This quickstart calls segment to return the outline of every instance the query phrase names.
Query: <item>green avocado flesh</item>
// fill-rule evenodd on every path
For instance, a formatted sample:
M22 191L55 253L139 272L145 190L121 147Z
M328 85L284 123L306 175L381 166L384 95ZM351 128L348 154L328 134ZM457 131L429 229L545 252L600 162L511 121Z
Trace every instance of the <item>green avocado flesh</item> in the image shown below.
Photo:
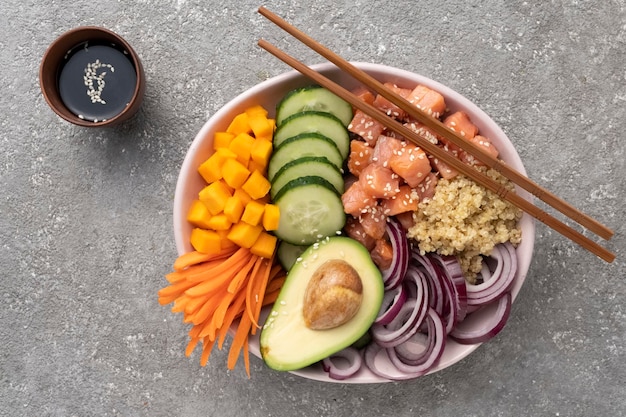
M286 371L301 369L337 352L351 345L362 337L367 331L375 319L381 307L384 291L381 273L374 263L365 247L353 239L338 236L331 237L308 248L290 270L279 295L263 327L260 338L260 350L265 363L272 369ZM307 286L317 269L329 260L341 260L346 262L358 273L362 284L362 301L356 314L347 322L331 329L313 330L305 325L303 313L303 303Z

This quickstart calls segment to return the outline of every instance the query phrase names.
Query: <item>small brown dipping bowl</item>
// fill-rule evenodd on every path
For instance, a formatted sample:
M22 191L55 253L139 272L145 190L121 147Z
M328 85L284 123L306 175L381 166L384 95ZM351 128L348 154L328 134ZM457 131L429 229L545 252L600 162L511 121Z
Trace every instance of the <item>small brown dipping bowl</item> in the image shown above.
M42 93L49 106L62 118L74 124L87 127L98 127L114 125L129 119L138 111L142 104L145 88L145 77L143 67L137 54L123 38L111 31L100 27L85 26L73 29L63 34L52 43L44 54L40 67L39 77Z

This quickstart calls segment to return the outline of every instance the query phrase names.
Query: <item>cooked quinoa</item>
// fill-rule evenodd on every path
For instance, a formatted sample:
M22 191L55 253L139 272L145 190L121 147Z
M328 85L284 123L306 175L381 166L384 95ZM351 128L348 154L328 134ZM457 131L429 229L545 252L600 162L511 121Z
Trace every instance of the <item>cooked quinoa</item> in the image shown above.
M469 282L475 282L477 274L481 270L482 259L481 255L489 255L496 244L510 241L516 246L521 240L521 230L517 225L523 211L463 175L459 175L450 180L442 179L438 181L433 198L419 204L419 209L414 214L415 225L408 231L408 236L416 240L421 253L436 252L443 255L454 255L458 256L466 278ZM513 184L493 169L479 168L488 176L513 190Z

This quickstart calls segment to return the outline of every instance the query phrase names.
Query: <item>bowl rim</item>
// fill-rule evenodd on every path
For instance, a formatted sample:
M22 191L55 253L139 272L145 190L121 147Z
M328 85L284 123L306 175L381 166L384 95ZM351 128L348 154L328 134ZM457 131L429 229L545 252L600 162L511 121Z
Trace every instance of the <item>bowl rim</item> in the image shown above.
M44 53L39 68L39 82L43 97L52 110L63 119L73 124L85 127L98 127L115 125L132 117L140 108L144 97L146 81L143 65L137 53L123 37L106 28L97 26L79 26L63 33L50 44ZM133 94L127 106L118 114L104 121L93 122L81 119L67 108L60 97L57 78L59 69L65 55L73 48L82 43L96 40L112 42L119 44L126 50L135 70L137 78Z
M176 186L173 210L173 223L176 248L179 255L189 251L189 243L179 231L189 226L184 215L188 206L185 205L185 187L190 174L198 175L195 164L196 153L201 151L209 133L228 115L242 110L250 102L250 98L256 96L268 88L294 82L311 83L306 77L294 69L270 78L240 93L214 113L203 125L192 141L183 160ZM456 102L471 115L479 116L481 121L488 124L491 133L508 144L507 162L513 165L521 173L526 175L526 170L516 149L508 137L495 121L476 105L460 93L432 79L416 73L382 64L359 62L351 63L367 73L386 73L393 79L410 82L414 85L421 83L425 84L439 92L448 100L453 97ZM518 258L518 270L514 285L511 290L512 302L515 301L526 278L533 255L535 236L535 219L524 212L518 224L523 231L523 238L516 251ZM361 384L395 382L375 376L367 376L360 379L339 381L329 378L318 364L301 370L290 371L291 374L318 381L336 383ZM435 373L461 361L477 349L482 343L462 345L461 352L450 358L445 358L445 352L440 361L428 374ZM340 71L334 64L323 63L309 66L314 70L324 73ZM533 198L530 193L516 186L516 192L522 197L532 202ZM250 352L260 358L260 353L257 346L251 346Z

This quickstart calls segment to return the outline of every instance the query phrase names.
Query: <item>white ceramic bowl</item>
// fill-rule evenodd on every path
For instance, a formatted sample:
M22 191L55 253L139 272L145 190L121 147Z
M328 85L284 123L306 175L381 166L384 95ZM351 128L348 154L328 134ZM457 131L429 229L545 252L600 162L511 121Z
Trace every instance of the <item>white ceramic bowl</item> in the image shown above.
M214 132L224 130L235 115L253 105L260 104L270 111L272 118L276 104L290 90L313 83L295 70L267 80L242 93L224 106L207 121L195 137L185 157L176 186L174 206L174 229L177 251L182 254L192 250L189 240L192 227L186 220L186 214L190 205L204 185L204 181L198 173L197 166L212 154L212 140ZM499 150L502 159L519 172L526 174L523 164L512 143L492 119L469 100L447 87L430 79L404 70L382 65L365 63L354 64L381 82L392 82L401 87L410 88L418 84L423 84L441 93L445 98L448 108L453 111L462 109L467 112L483 136L489 137ZM517 249L518 263L517 275L512 291L514 301L525 279L531 261L535 235L535 224L533 218L525 213L520 221L523 237L522 242ZM480 345L461 345L450 339L446 343L445 350L437 366L432 369L431 373L445 368L456 363L474 351ZM348 89L355 88L360 84L330 64L313 65L314 69ZM292 373L311 379L330 382L338 382L329 378L320 366L312 366ZM368 383L389 382L365 370L343 383ZM255 356L260 357L258 339L251 339L250 350ZM531 201L530 193L518 189L518 194ZM471 316L466 319L471 322Z

